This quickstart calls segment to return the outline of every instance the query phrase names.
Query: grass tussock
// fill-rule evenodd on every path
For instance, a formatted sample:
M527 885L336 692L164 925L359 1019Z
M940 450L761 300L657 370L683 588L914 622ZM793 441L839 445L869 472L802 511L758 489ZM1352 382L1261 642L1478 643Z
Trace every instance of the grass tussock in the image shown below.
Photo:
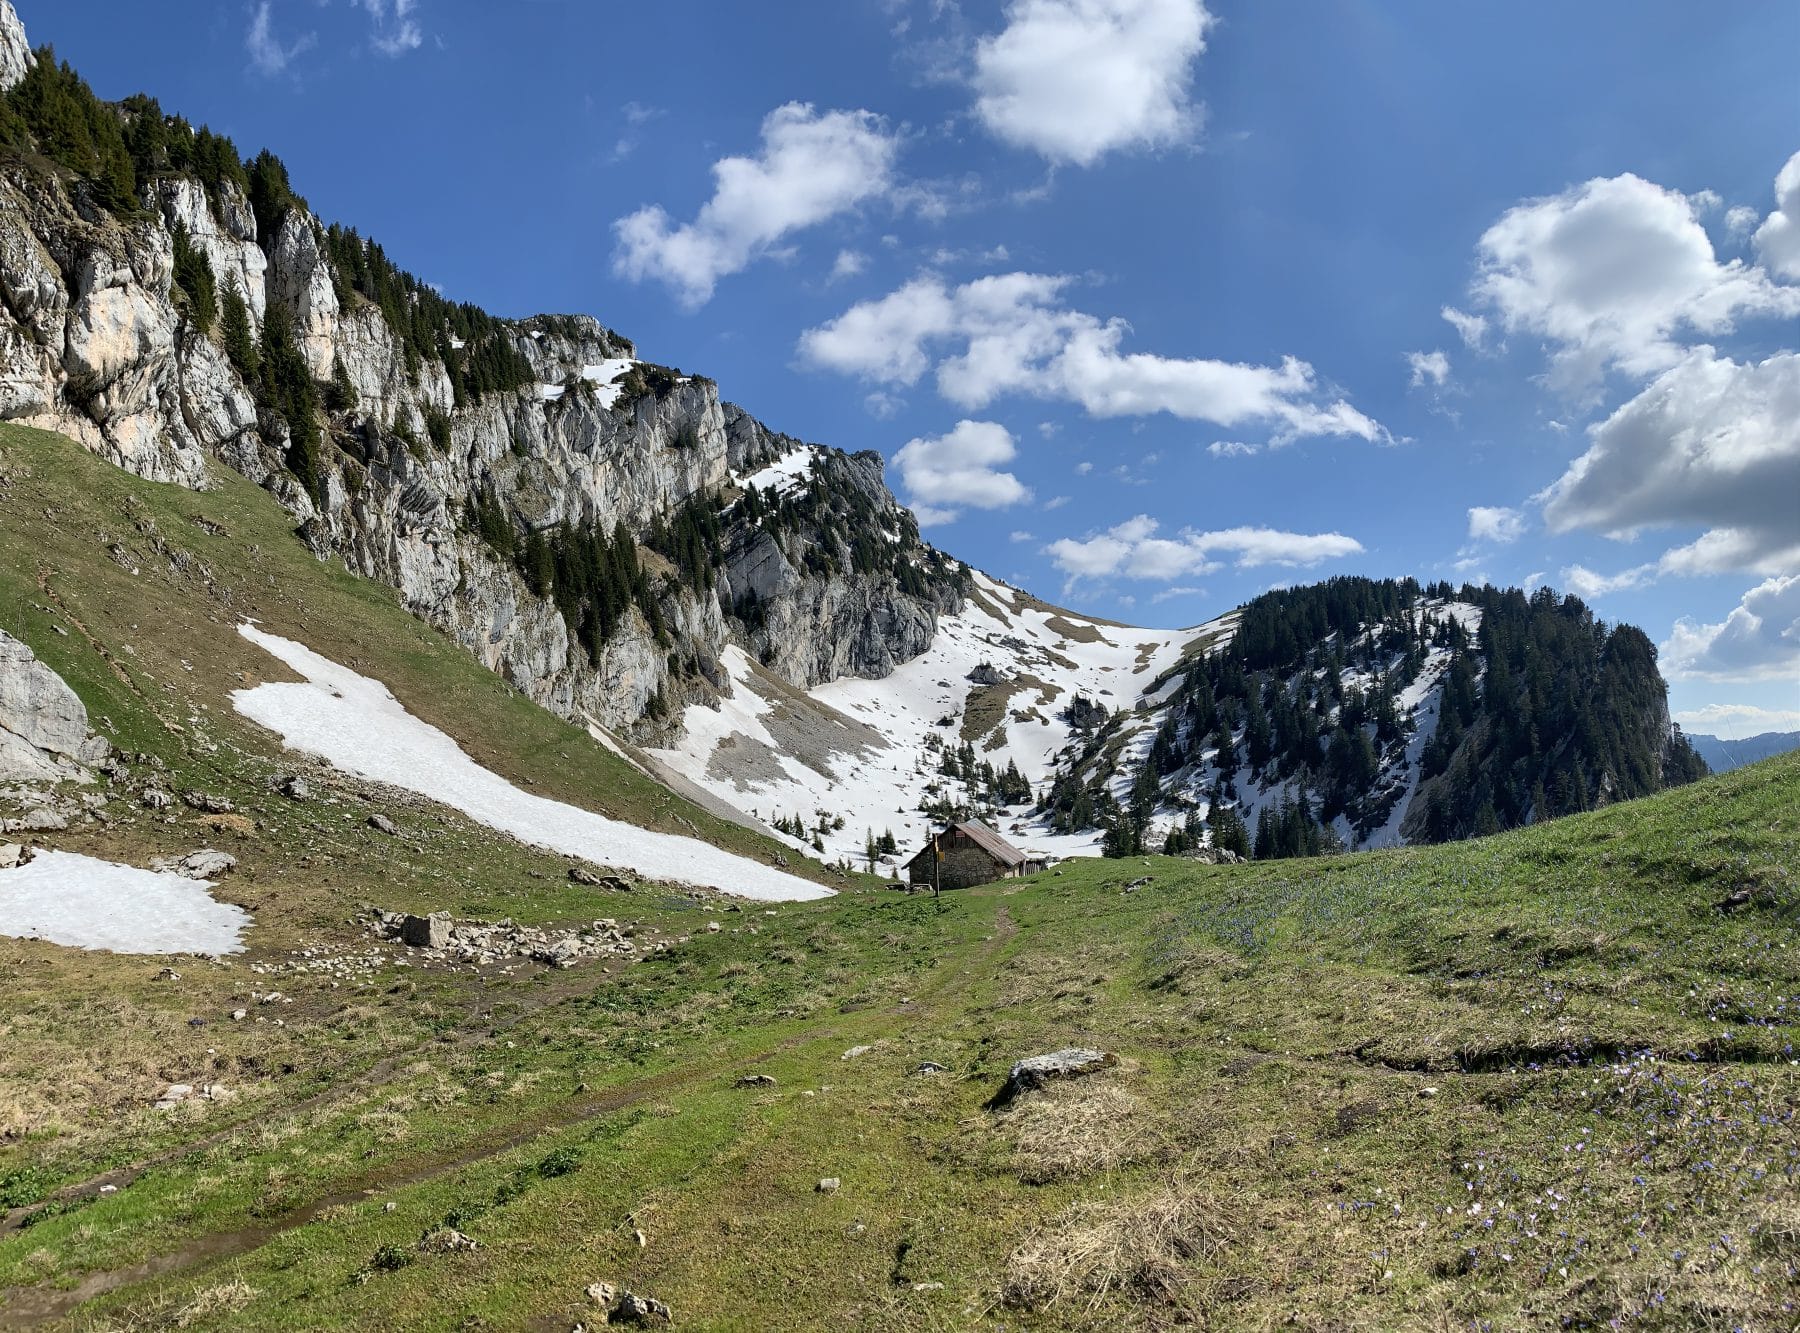
M237 1313L249 1305L257 1296L257 1291L240 1278L231 1281L199 1290L176 1314L172 1322L175 1328L182 1329L203 1325Z
M1114 1081L1088 1080L1056 1085L1018 1101L995 1116L995 1130L1012 1143L1012 1167L1025 1184L1047 1184L1162 1158L1171 1148L1155 1114L1144 1099Z
M1113 1295L1175 1307L1184 1304L1199 1267L1226 1247L1226 1228L1220 1212L1192 1185L1175 1181L1136 1199L1122 1202L1082 1201L1016 1248L1007 1261L1003 1294L1006 1304L1035 1312L1078 1300L1093 1309Z

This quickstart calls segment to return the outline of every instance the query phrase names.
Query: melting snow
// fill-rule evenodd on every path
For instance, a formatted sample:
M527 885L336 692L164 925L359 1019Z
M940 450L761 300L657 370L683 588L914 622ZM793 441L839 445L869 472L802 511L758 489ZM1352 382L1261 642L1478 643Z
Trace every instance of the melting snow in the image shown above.
M1167 631L1097 624L1039 604L1015 602L1015 591L978 572L974 596L957 615L941 617L929 649L882 680L843 678L810 690L815 734L841 737L830 753L798 756L777 737L805 697L775 682L735 647L723 654L735 693L718 708L690 706L680 749L654 752L668 767L766 822L776 815L797 816L810 827L817 810L844 817L845 828L821 835L828 856L862 864L866 833L894 832L903 859L920 844L929 823L917 807L942 758L927 737L953 748L961 744L962 718L973 690L968 673L984 661L997 668L1012 690L997 728L974 742L978 757L1003 768L1010 758L1040 793L1071 732L1060 714L1078 692L1110 709L1136 707L1148 686L1207 628ZM1028 851L1061 856L1092 853L1101 834L1055 835L1022 804L997 821L1000 833ZM809 455L799 450L749 478L761 487L773 472L796 478Z
M819 447L808 445L785 455L743 479L745 489L753 486L770 496L782 496L804 490L814 466L823 451Z
M175 874L148 871L71 853L40 850L28 865L0 872L0 936L39 939L70 947L135 954L227 954L241 951L240 932L252 923L244 909L216 901L209 892L213 884Z
M581 378L594 386L594 392L600 407L609 410L614 406L623 390L616 382L637 362L631 358L607 360L599 363L582 366ZM540 388L540 397L547 402L559 401L567 391L563 384L542 384Z
M315 755L348 772L415 792L533 845L662 880L703 885L748 898L785 902L829 896L827 888L694 839L650 831L523 791L470 759L451 737L410 714L380 682L364 677L298 644L244 624L238 631L306 678L304 683L266 683L231 695L237 711L280 734L290 747Z

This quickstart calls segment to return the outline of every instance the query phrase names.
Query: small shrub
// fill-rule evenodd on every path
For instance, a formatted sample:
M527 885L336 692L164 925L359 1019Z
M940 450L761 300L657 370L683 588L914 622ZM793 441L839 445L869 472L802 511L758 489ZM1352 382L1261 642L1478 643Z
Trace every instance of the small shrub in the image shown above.
M583 1155L578 1149L571 1147L565 1147L554 1150L544 1157L538 1165L538 1174L544 1178L549 1179L569 1174L577 1170L582 1165Z

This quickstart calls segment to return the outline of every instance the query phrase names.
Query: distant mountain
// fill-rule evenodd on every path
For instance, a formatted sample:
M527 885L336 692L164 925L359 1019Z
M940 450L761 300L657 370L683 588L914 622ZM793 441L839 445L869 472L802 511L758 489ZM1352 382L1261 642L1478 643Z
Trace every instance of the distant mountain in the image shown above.
M1764 733L1747 738L1727 740L1710 735L1690 733L1686 738L1714 772L1723 772L1800 748L1800 731Z

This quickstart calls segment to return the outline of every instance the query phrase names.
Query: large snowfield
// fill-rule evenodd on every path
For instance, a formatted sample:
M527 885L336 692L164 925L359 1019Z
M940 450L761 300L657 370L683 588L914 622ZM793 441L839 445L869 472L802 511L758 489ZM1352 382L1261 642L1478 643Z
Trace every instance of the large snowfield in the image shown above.
M0 872L0 936L43 940L75 948L133 954L227 954L242 951L241 932L251 924L251 917L239 907L218 902L210 895L211 883L171 873L152 872L72 853L41 850L24 866Z
M1061 713L1078 693L1113 710L1135 708L1158 676L1177 662L1186 646L1220 626L1150 631L1099 623L1037 603L978 572L973 595L959 613L941 617L930 648L880 681L845 677L802 694L771 677L735 647L723 655L734 693L717 708L690 706L678 748L653 752L664 765L765 822L780 814L813 825L817 812L844 819L844 827L822 835L827 857L862 864L866 834L894 833L902 861L922 844L929 823L918 807L923 789L936 778L942 746L961 745L964 717L978 686L969 675L985 662L999 673L1006 696L1000 715L973 741L979 757L1003 768L1010 758L1040 792L1071 732ZM1054 835L1023 805L1001 820L1000 832L1033 854L1063 857L1097 852L1100 834Z
M299 644L243 624L239 632L306 679L299 683L266 683L231 694L238 712L278 733L289 747L322 758L341 770L416 793L457 810L483 824L540 847L659 880L708 887L739 896L770 901L797 901L829 896L825 887L690 838L650 831L524 791L470 759L449 735L411 715L380 682L364 677Z

